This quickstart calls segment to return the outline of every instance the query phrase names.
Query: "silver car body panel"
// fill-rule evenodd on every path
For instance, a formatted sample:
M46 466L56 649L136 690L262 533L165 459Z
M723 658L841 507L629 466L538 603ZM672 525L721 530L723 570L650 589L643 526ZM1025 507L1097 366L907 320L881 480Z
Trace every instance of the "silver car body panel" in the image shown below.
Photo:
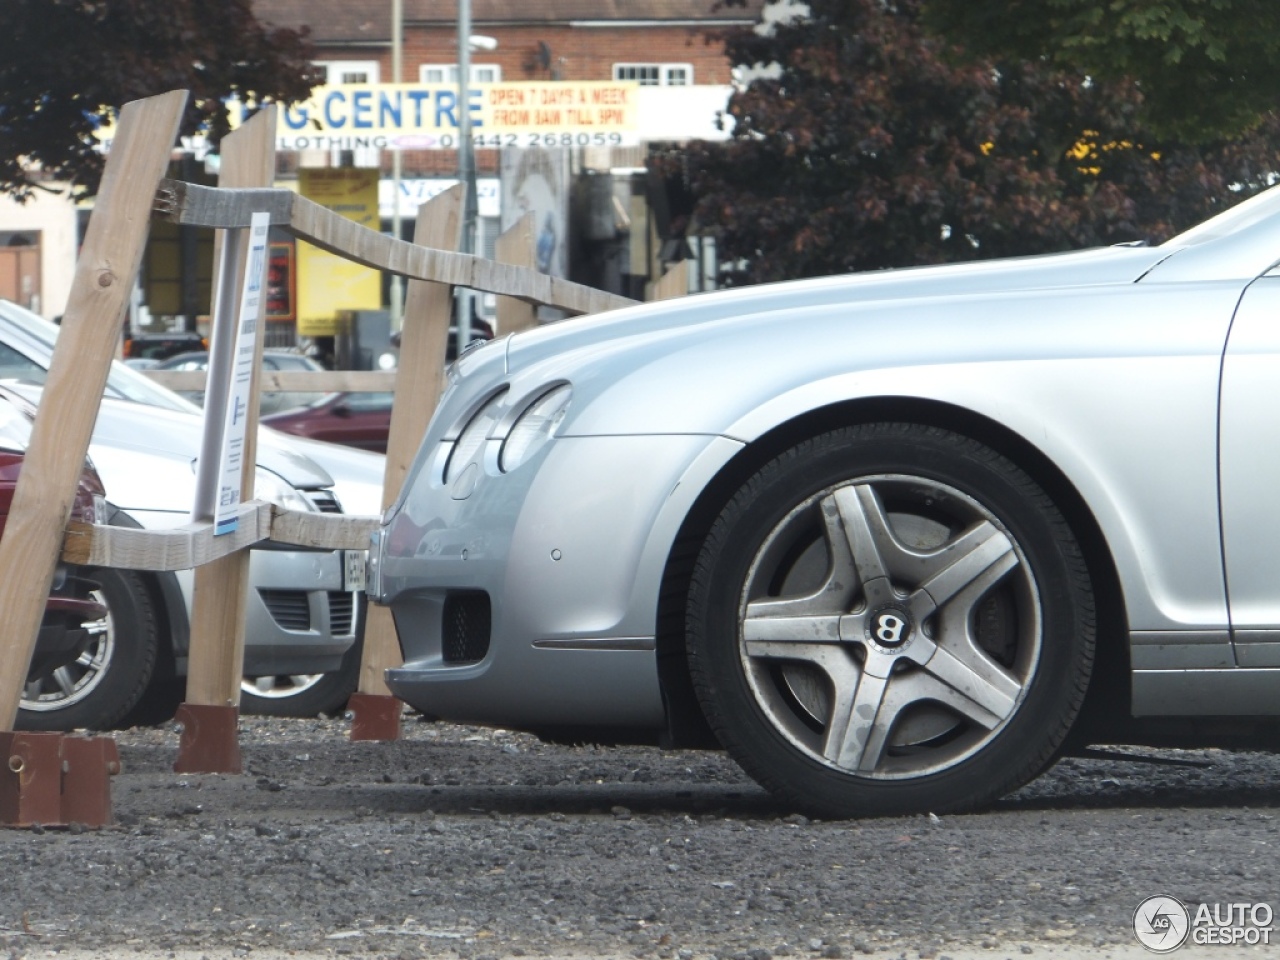
M1273 399L1280 331L1280 283L1264 276L1280 259L1280 190L1272 193L1160 248L1128 247L1019 260L895 271L755 287L650 304L524 332L465 354L450 370L450 383L397 503L386 514L373 559L371 596L394 612L407 664L389 675L393 690L415 705L449 718L514 725L650 723L662 707L652 676L658 590L676 533L698 495L737 451L819 409L942 407L999 427L1036 449L1072 486L1097 522L1118 574L1131 641L1135 714L1280 714L1280 629L1280 595L1267 581L1280 511L1265 512L1280 479L1280 406ZM480 663L452 666L439 656L440 613L450 590L484 589L493 601L492 646ZM555 383L569 383L573 397L553 440L531 460L505 475L496 464L502 438L520 412ZM444 483L444 463L471 415L497 397L496 426L470 469ZM1227 697L1188 696L1199 681Z
M1237 312L1223 363L1221 401L1221 462L1223 542L1231 600L1231 619L1239 645L1280 641L1280 591L1276 588L1275 545L1280 542L1280 511L1268 509L1280 487L1280 278L1264 278L1249 286Z
M664 716L654 656L654 601L671 543L695 497L742 445L726 438L699 436L567 438L550 445L540 468L480 480L466 499L455 499L441 482L416 488L384 535L396 544L413 539L419 547L412 556L383 558L378 582L400 598L392 606L406 663L387 673L392 692L425 710L462 721L521 724L533 714L544 727L593 725L659 727ZM483 590L494 599L492 633L503 640L502 654L467 667L444 661L440 625L445 596L458 590ZM572 493L573 510L560 510L567 484Z
M259 442L285 446L311 464L320 468L331 478L331 487L345 514L376 516L381 514L386 459L384 455L343 445L283 434L269 428L259 427Z

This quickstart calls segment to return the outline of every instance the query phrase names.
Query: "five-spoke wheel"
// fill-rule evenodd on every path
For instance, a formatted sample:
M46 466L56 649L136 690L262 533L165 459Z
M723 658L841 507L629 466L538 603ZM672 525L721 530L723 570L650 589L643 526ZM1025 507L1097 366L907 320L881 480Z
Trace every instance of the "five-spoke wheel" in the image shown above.
M1071 532L1048 497L1014 464L977 442L946 431L902 424L871 424L807 440L762 468L728 503L704 545L690 593L689 646L695 685L713 728L749 773L803 809L829 816L956 809L987 801L1034 777L1058 746L1080 706L1092 659L1092 602L1086 569Z

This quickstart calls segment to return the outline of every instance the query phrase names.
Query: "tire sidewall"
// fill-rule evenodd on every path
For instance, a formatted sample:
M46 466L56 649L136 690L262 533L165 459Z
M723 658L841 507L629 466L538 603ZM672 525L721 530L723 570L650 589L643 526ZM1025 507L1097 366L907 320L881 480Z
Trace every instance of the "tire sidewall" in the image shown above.
M728 750L755 778L803 808L823 816L874 815L966 809L1008 792L1038 773L1061 740L1079 707L1092 655L1091 623L1080 622L1082 561L1069 529L1045 494L1024 472L983 445L948 431L905 424L870 424L824 434L794 447L765 466L740 489L716 522L699 559L689 603L689 656L695 685L711 724ZM907 779L879 780L847 774L819 762L792 745L763 711L750 687L739 653L739 608L741 592L762 542L795 506L819 492L860 477L892 474L917 476L949 485L972 497L997 518L1025 556L1036 582L1042 621L1040 657L1018 707L999 732L975 754L944 770Z
M84 577L97 583L112 620L113 649L93 690L82 699L61 709L39 711L20 708L15 726L22 730L70 731L78 729L109 730L136 706L148 689L155 668L160 639L154 599L142 575L133 571L110 568L94 568L83 573Z

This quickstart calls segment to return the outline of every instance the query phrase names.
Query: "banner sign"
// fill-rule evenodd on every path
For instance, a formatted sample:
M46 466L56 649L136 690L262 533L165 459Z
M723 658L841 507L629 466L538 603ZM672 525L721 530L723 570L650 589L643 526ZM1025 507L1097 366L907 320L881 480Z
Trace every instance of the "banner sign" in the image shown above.
M378 309L381 305L381 272L302 241L297 242L297 333L301 336L332 336L338 333L338 313L347 310ZM375 231L379 229L378 191L379 171L375 169L334 167L330 168L304 168L299 171L299 191L301 195L338 214Z
M448 85L393 84L317 86L308 101L279 109L276 147L281 150L378 148L395 150L454 149L458 146L460 115L457 87ZM476 148L622 145L639 143L638 84L631 82L518 82L478 85L469 89L473 143ZM233 124L239 113L232 104Z
M647 86L629 82L558 81L479 84L470 90L473 143L476 148L632 146L655 140L724 140L732 135L733 121L725 111L733 88L723 85ZM315 88L309 100L279 109L276 146L279 151L376 149L381 150L456 149L458 137L457 89L451 86L402 84L354 84ZM202 158L212 147L198 134L182 140L183 148ZM109 150L114 124L103 123L96 132L101 150ZM243 121L246 109L236 101L226 102L232 127Z
M268 212L253 212L249 234L249 255L239 307L230 382L225 388L226 396L218 470L217 500L214 512L215 536L234 532L238 527L237 509L240 503L246 433L246 417L249 406L258 326L261 317L270 217ZM233 244L224 244L224 251L236 252Z

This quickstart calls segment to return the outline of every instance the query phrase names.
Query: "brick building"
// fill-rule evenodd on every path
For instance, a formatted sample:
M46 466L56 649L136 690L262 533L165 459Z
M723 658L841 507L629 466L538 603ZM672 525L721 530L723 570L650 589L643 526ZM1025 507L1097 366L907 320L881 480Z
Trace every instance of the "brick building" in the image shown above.
M470 81L477 89L492 84L552 83L566 85L614 82L639 85L638 120L621 142L592 142L582 131L550 151L525 143L493 150L480 129L475 156L481 206L476 251L487 253L495 236L515 220L513 179L533 166L555 170L563 190L563 222L556 222L565 252L551 271L629 295L643 297L644 285L661 272L666 226L661 197L655 196L642 170L648 142L722 136L714 121L734 81L718 37L724 30L756 24L764 0L727 8L718 0L472 0ZM255 15L267 24L308 30L329 87L369 85L383 91L388 84L456 85L458 80L458 0L403 0L400 77L394 76L392 6L388 0L254 0ZM399 149L398 193L392 189L393 153L383 141L331 135L328 141L301 126L298 139L282 142L277 173L285 181L312 167L378 168L383 228L387 230L398 207L404 236L408 235L417 203L455 178L459 160L455 148ZM550 159L533 164L530 151L546 153Z

